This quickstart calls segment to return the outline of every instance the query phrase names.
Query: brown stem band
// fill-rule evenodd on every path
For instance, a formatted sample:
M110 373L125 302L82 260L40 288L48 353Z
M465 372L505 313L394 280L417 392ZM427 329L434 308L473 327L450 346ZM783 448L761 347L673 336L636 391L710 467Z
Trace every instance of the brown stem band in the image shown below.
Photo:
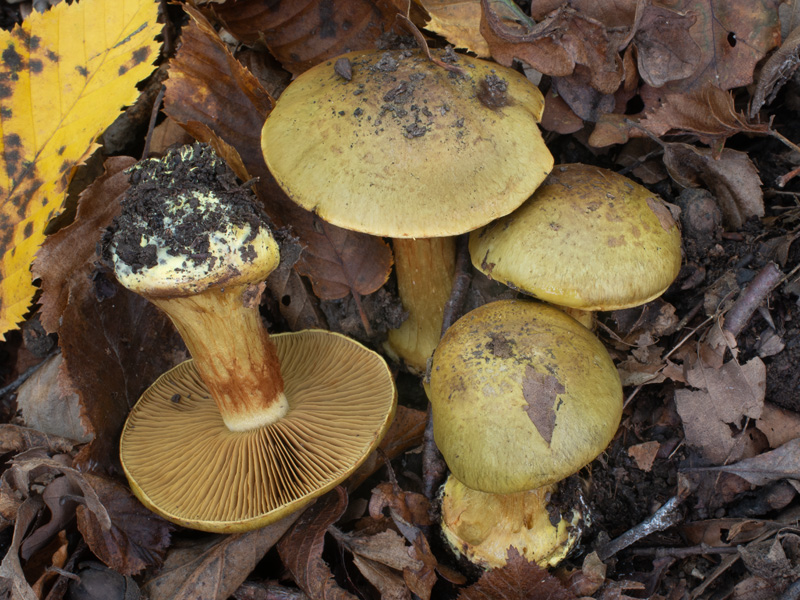
M212 288L196 295L173 298L151 298L152 302L166 313L174 323L191 354L200 375L213 397L228 428L235 431L244 431L275 422L289 410L283 393L284 385L275 348L261 322L256 299L261 295L258 286L240 285L221 288Z

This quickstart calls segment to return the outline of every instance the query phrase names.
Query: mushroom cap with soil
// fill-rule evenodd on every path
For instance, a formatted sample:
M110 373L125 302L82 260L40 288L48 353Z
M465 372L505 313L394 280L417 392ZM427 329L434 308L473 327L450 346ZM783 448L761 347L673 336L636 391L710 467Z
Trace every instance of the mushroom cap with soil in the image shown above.
M303 73L284 90L262 129L262 151L270 171L292 200L330 223L354 231L392 238L399 294L409 317L402 326L389 332L387 350L414 371L422 372L441 334L444 304L451 294L455 260L455 243L446 237L466 233L514 210L536 189L553 166L553 158L544 143L538 127L544 104L540 91L520 73L497 64L439 49L431 52L460 72L449 71L429 59L420 50L353 52L322 63Z
M664 202L644 187L621 175L599 167L579 164L558 165L546 180L526 202L512 213L470 234L470 252L474 266L491 278L523 292L557 305L588 311L615 310L643 304L661 295L677 276L681 263L681 236L678 226Z
M259 302L266 277L279 263L278 247L251 191L239 185L229 168L208 146L197 145L170 152L164 159L145 161L133 170L122 213L104 237L104 255L113 265L119 280L169 314L193 357L161 376L142 396L133 408L124 427L120 444L121 461L134 493L149 509L178 524L207 531L238 532L263 526L299 509L345 479L378 444L393 418L397 394L387 365L379 355L341 335L320 330L280 334L271 339L260 320Z
M449 52L433 51L437 56L461 68L462 74L449 71L431 61L419 50L356 52L323 62L300 75L284 91L262 127L262 151L270 171L292 200L326 221L347 229L391 238L424 238L456 235L470 231L514 210L536 189L552 168L553 160L537 127L544 107L541 92L520 73L497 64ZM349 79L336 65L349 64Z
M541 565L560 560L569 548L556 548L547 543L531 547L530 537L575 544L576 508L570 505L558 519L546 519L540 514L548 498L541 493L533 500L530 492L560 482L592 461L608 446L616 431L622 415L622 388L617 370L602 343L585 327L560 310L537 302L516 300L490 302L466 314L447 330L434 354L427 391L432 407L434 438L453 476L463 484L460 493L449 498L447 485L443 502L444 531L454 547L479 564L496 566L505 562L505 549L512 544ZM486 494L504 496L487 503ZM496 539L479 539L479 535Z

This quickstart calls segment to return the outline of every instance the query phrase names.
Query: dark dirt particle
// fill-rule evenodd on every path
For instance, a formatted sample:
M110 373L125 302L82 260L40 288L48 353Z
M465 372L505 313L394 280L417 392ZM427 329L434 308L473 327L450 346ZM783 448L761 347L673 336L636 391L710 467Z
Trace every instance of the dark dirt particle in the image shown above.
M349 59L344 57L339 59L335 62L334 69L335 73L347 81L352 81L352 65Z
M509 105L510 101L507 94L507 82L497 76L492 74L487 76L479 82L479 87L477 95L479 101L485 106L494 110Z

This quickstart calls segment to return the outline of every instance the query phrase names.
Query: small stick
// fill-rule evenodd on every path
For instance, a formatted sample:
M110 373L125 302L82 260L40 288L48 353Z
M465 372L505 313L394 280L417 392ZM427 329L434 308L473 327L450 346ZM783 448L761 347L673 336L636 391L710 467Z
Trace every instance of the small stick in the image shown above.
M466 295L469 289L471 281L470 260L468 246L468 238L469 234L461 234L456 241L456 257L455 270L452 289L450 297L444 307L442 328L441 333L442 337L447 330L461 315L466 299Z
M634 543L653 533L664 530L683 521L683 515L679 508L686 496L679 494L671 498L657 511L650 517L613 540L600 547L597 551L599 558L604 561Z
M681 558L698 555L711 554L734 554L738 553L738 548L729 546L723 547L712 547L705 544L701 544L696 546L681 548L662 547L654 548L636 548L631 550L631 554L639 556L671 557L676 558Z
M423 479L423 493L429 500L433 500L441 482L444 479L447 467L439 450L435 442L433 432L432 409L430 403L428 405L428 416L423 441L422 467Z
M27 370L17 377L17 379L0 389L0 398L4 397L9 394L15 391L37 371L39 370L50 357L60 353L60 348L57 348L49 354L40 362L28 368Z
M151 140L156 121L166 90L166 86L162 84L152 109L143 151L142 156L142 161L148 157Z
M723 328L736 336L746 327L753 314L771 292L783 280L783 274L774 263L770 262L761 268L753 280L740 295L726 315Z

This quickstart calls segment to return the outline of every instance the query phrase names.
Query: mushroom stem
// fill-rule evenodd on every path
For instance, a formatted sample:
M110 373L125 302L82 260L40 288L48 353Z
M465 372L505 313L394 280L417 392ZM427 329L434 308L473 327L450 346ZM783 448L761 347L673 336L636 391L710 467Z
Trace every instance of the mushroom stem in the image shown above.
M584 310L577 308L562 306L555 304L551 304L555 307L560 309L590 330L594 332L596 324L596 311Z
M398 329L390 330L388 334L387 350L404 361L411 371L425 373L428 359L440 340L445 305L450 298L455 270L456 250L455 237L440 237L436 238L405 239L397 238L392 240L399 296L409 317Z
M288 403L283 392L284 384L275 347L262 323L258 310L259 300L265 284L261 283L210 288L198 294L186 296L149 299L169 316L177 328L192 356L198 371L217 405L226 426L232 431L246 431L276 422L288 412Z

